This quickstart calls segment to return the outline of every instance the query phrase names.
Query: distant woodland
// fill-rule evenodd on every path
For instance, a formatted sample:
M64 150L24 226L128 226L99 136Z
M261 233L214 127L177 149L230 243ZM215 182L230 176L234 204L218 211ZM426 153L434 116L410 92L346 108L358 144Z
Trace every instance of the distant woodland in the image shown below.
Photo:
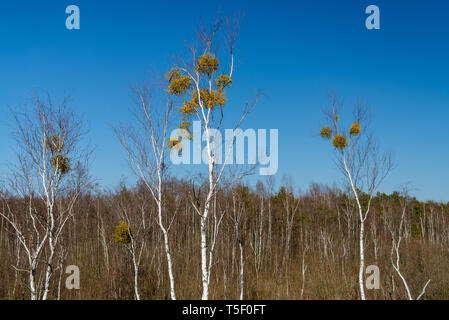
M260 182L254 190L242 185L219 192L214 200L211 219L222 219L217 233L211 277L211 299L238 299L240 295L241 248L243 252L244 299L358 299L357 271L358 267L358 220L354 202L340 190L313 184L305 194L295 195L293 186L285 185L275 193L269 183ZM127 241L114 239L119 221L128 221L133 228L135 246L144 248L138 272L138 286L142 299L170 299L163 237L156 221L157 206L141 184L131 188L121 187L111 193L84 192L72 207L73 218L68 221L55 257L52 283L49 299L134 299L134 268ZM366 262L380 267L380 290L366 290L367 299L408 299L407 294L401 279L393 269L391 261L397 257L392 251L392 229L397 231L404 210L400 262L401 270L414 297L420 293L427 280L431 279L424 299L448 299L449 241L449 204L420 201L394 193L390 195L379 194L373 199L372 213L367 222L366 245ZM164 182L165 199L163 205L165 218L171 225L170 234L176 294L181 299L198 299L201 295L201 287L199 218L190 204L193 194L190 182L171 179ZM23 250L11 227L1 218L0 298L5 299L29 299L29 273L20 271L27 263ZM2 201L2 209L9 208L22 212L43 209L37 198L23 199L12 197ZM64 284L67 276L64 272L67 265L77 265L80 269L80 290L67 290ZM45 259L41 260L36 267L36 282L41 285L45 280ZM65 198L60 198L56 206L58 210L70 205ZM212 235L214 231L212 223L208 233ZM48 250L44 248L43 256L48 256ZM198 197L205 196L198 191Z

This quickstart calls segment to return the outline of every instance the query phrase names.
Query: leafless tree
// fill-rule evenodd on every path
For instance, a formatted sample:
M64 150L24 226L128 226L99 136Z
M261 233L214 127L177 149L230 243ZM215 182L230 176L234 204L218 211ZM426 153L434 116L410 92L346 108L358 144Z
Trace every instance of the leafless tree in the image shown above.
M401 198L400 196L401 217L400 215L399 225L395 227L394 219L392 216L388 217L387 224L391 234L392 240L392 244L390 258L391 263L394 270L400 278L403 284L407 294L408 300L414 300L408 283L405 277L400 269L400 246L404 236L404 231L405 217L407 209L409 198L408 193L405 189ZM427 287L432 279L429 279L425 284L420 294L416 298L416 300L420 300L425 293Z
M233 146L237 135L241 133L240 126L247 115L255 106L260 96L259 94L245 106L240 119L235 126L232 142L225 151L225 157L221 162L221 141L218 141L218 133L223 123L224 113L224 105L226 101L224 97L224 90L232 84L235 65L234 59L236 43L240 27L239 17L233 19L225 18L217 18L210 24L202 24L198 30L198 44L189 46L190 56L188 60L182 59L173 67L170 78L170 85L176 95L182 97L189 92L192 98L190 102L186 101L180 111L182 115L183 124L189 126L191 118L200 121L206 143L207 175L207 189L205 198L201 202L197 196L192 203L195 211L200 218L200 229L201 241L200 245L202 280L202 300L209 300L209 289L211 269L214 264L214 250L222 213L216 216L216 210L213 206L220 184L229 185L240 179L253 169L234 175L224 184L225 171L233 155ZM177 80L186 80L186 86L179 86ZM212 227L211 238L208 240L208 229ZM189 135L189 129L184 129L184 136ZM211 220L209 218L210 211L214 213ZM223 36L224 41L219 41L219 36ZM217 75L220 66L222 73Z
M239 276L240 284L240 300L243 300L244 292L244 245L242 236L241 223L243 211L242 203L236 199L238 197L233 193L232 197L233 201L233 214L232 218L235 230L236 238L239 246L240 252L240 278Z
M143 86L133 88L135 107L131 110L135 120L135 124L130 126L126 126L121 123L119 127L115 128L115 132L120 142L126 151L131 169L141 179L157 205L157 222L163 235L168 272L170 283L170 296L172 300L176 300L175 287L175 281L173 273L173 265L170 244L169 232L175 216L164 212L163 203L164 199L163 182L167 174L169 164L167 158L168 154L167 147L169 132L170 120L174 112L173 101L169 95L162 91L156 86L141 85Z
M148 204L146 199L140 199L139 194L131 194L122 183L121 189L118 193L117 197L113 198L111 207L115 210L120 220L121 226L127 228L128 235L123 239L116 239L116 242L121 243L125 248L131 258L134 272L134 292L136 300L140 300L141 299L139 291L139 271L142 259L142 255L147 243L147 238L151 224L151 220L147 218L148 212ZM116 235L118 233L116 229Z
M14 266L15 269L29 273L29 286L31 299L47 299L49 294L52 276L56 267L54 261L65 225L74 214L73 206L79 197L89 187L89 178L87 174L88 153L80 145L80 140L84 133L81 122L68 107L70 99L67 97L55 105L47 92L44 96L36 92L32 99L32 108L23 112L13 112L17 128L16 134L17 160L14 166L12 176L9 180L9 188L11 194L2 191L2 199L6 210L0 211L0 215L10 224L26 255L27 259L25 267ZM11 195L27 200L26 208L18 209L10 205L7 199ZM42 287L35 281L41 265L45 266L45 274L44 283Z
M329 95L329 105L324 111L325 117L330 126L322 128L321 135L325 138L331 138L336 151L336 163L338 167L344 175L349 186L357 206L359 221L359 254L360 258L359 275L360 298L365 301L365 294L363 277L365 268L365 249L364 251L365 222L370 211L372 199L379 186L391 170L393 166L391 154L387 152L381 152L379 146L369 128L370 117L367 106L360 100L355 103L353 111L353 123L347 132L342 128L339 113L342 104L338 99L337 94Z

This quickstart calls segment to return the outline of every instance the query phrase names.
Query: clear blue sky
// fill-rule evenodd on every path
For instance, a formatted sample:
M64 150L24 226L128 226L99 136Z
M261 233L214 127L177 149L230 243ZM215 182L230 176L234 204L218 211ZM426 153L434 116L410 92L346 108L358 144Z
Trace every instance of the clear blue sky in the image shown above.
M74 98L72 106L85 118L90 128L89 141L96 146L92 174L104 187L114 187L123 176L133 182L123 153L110 128L120 120L127 120L130 101L128 86L130 82L143 80L153 66L164 72L171 54L182 52L185 41L193 38L195 27L200 20L220 11L227 14L242 11L246 13L237 48L237 68L227 108L236 110L259 89L267 94L243 127L279 129L280 144L278 182L284 174L292 176L297 186L306 189L311 181L329 184L342 180L332 163L332 149L316 136L322 122L321 109L326 102L328 92L336 89L345 100L348 112L352 103L358 96L369 102L374 112L373 127L383 146L394 153L396 168L382 186L382 191L389 192L411 182L412 191L418 198L449 201L449 1L360 1L194 1L64 1L17 1L2 2L0 12L0 176L8 173L7 164L13 161L10 118L7 112L9 106L16 107L25 103L33 88L44 88L58 98L69 92ZM79 5L81 13L81 30L70 31L65 28L65 7L71 4ZM368 31L365 27L365 7L370 4L378 5L381 12L381 30Z

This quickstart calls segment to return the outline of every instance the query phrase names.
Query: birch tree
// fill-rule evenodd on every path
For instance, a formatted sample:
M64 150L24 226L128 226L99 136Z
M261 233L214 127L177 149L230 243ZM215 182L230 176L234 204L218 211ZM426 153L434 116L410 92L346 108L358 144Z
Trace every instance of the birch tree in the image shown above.
M139 286L138 284L139 280L138 276L142 258L143 251L146 245L148 232L150 225L146 218L147 212L148 211L146 202L136 198L136 196L128 191L123 185L113 206L118 212L120 220L116 227L114 235L114 242L123 245L126 249L130 256L132 261L134 274L134 279L133 279L135 299L140 300Z
M80 146L80 140L83 134L82 125L73 112L68 108L69 97L54 105L48 93L42 96L37 93L32 98L32 108L22 113L18 112L13 113L17 128L15 136L17 148L16 152L17 156L9 186L10 194L2 191L2 199L6 210L0 211L0 215L10 224L27 257L25 266L14 266L14 269L29 273L29 284L30 296L32 300L40 299L44 300L48 298L53 274L56 269L55 259L63 230L69 220L74 214L73 207L81 193L85 192L89 184L86 168L87 164L87 154ZM22 208L12 207L7 199L12 196L26 200L26 206ZM42 271L44 275L43 286L36 282L36 278Z
M244 245L242 237L241 223L243 211L243 206L240 200L237 205L236 195L233 190L232 196L233 206L233 214L232 218L235 230L236 238L239 246L240 252L240 274L239 278L240 288L240 294L239 299L243 301L244 291Z
M169 91L172 95L177 97L181 104L179 111L181 115L180 132L180 139L172 140L172 152L182 152L182 140L192 139L191 121L196 120L200 122L203 133L203 138L206 142L205 157L207 168L207 189L205 198L200 201L192 201L193 208L200 218L200 242L202 285L202 300L209 300L209 289L211 269L214 264L214 251L216 238L222 217L222 212L218 217L213 206L218 188L224 177L225 169L233 155L233 145L241 124L245 117L256 105L258 96L245 106L240 119L235 126L232 142L225 151L224 159L222 159L221 148L218 132L223 122L225 106L227 102L226 91L232 86L235 63L234 58L235 48L239 27L239 19L225 19L217 19L210 24L201 26L198 31L198 45L192 45L189 49L190 56L188 60L182 58L166 75L169 85ZM213 230L209 239L208 235L208 229L210 225L209 212L213 212L211 226ZM246 174L242 173L230 180L229 185ZM220 35L224 41L219 40ZM200 200L197 196L195 200Z
M353 198L356 204L357 208L359 224L359 257L360 259L358 280L359 284L360 296L362 300L366 300L364 287L365 255L364 243L365 231L365 223L370 211L372 199L379 186L383 181L392 168L392 161L390 153L386 152L381 152L378 144L375 140L373 135L369 131L369 115L368 108L361 101L357 101L353 110L353 121L348 129L344 129L341 123L339 111L342 105L335 94L329 97L329 107L323 111L328 125L323 127L320 132L321 137L325 139L330 140L336 151L336 162L337 166L344 175L352 193Z
M130 167L133 171L142 181L156 203L157 207L157 223L163 235L165 253L167 262L167 269L170 285L170 296L172 300L176 300L175 283L169 233L174 218L174 214L170 219L163 207L164 196L163 183L168 171L167 150L169 146L168 133L171 118L174 110L172 98L165 93L161 94L157 86L152 86L144 85L133 89L135 106L131 111L135 120L135 125L127 126L121 124L115 129L115 133L126 152L129 160Z
M390 216L386 223L390 232L392 240L391 252L390 257L391 264L394 270L401 280L403 284L407 294L407 298L410 300L414 300L410 287L403 273L400 268L400 249L401 243L404 237L405 221L405 217L408 205L409 199L408 195L406 191L404 191L404 195L399 198L401 213L398 226L394 226L394 220L392 216ZM425 293L428 286L432 279L428 279L422 289L421 293L417 295L416 300L420 300Z

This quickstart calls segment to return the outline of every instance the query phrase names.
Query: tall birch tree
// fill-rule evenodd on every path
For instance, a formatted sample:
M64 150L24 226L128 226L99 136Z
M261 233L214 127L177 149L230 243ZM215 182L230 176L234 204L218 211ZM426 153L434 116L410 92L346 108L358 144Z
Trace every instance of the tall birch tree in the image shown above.
M142 181L156 203L157 207L157 223L163 235L164 246L167 263L167 270L169 278L170 288L170 296L172 300L176 300L175 283L169 233L175 215L171 217L163 207L164 195L163 183L167 174L168 166L167 153L170 121L174 110L172 97L166 93L161 94L158 86L141 85L143 86L133 88L134 107L131 111L134 117L135 123L128 126L121 124L115 129L115 133L126 152L129 160L130 167L133 171Z
M203 139L206 143L203 157L207 163L207 191L204 199L197 198L191 202L200 219L200 244L202 283L202 300L210 299L209 289L211 270L214 263L214 250L218 232L224 213L217 214L214 204L219 185L223 182L225 169L233 155L232 147L236 137L242 130L237 130L246 116L256 105L258 96L244 107L241 118L235 126L232 142L224 152L224 158L222 160L220 135L218 133L222 125L227 101L226 92L232 85L235 66L235 49L239 28L239 20L236 16L234 19L225 18L216 19L209 25L202 25L198 30L198 44L189 46L189 59L181 59L166 75L169 85L169 92L180 101L179 111L181 115L180 132L180 139L175 139L171 141L172 152L182 152L182 140L192 138L192 120L200 121L203 134ZM246 174L240 173L229 181L229 185ZM209 226L212 230L208 237ZM212 219L209 218L212 211Z
M27 258L25 266L14 266L15 269L28 273L30 277L28 281L31 300L48 299L51 287L52 277L57 266L55 260L64 228L69 220L74 214L74 204L82 193L87 191L89 184L89 179L86 171L88 155L80 145L80 140L84 133L81 122L68 107L70 101L68 97L55 104L48 93L41 94L35 93L32 99L32 107L21 112L13 112L17 128L15 136L16 140L16 152L17 156L9 186L11 194L1 193L5 210L0 212L0 216L4 218L11 226ZM26 206L21 211L11 206L7 200L11 195L26 200ZM36 281L37 277L43 274L43 283Z
M323 111L328 125L323 127L320 132L321 137L325 139L330 140L336 151L335 158L337 166L344 175L351 191L352 197L356 204L358 214L359 226L359 270L358 279L361 301L366 299L363 276L365 271L365 223L371 208L372 199L379 186L393 167L391 154L387 152L381 152L378 144L375 140L373 134L369 132L369 114L367 106L360 101L357 101L353 110L353 122L346 130L341 123L340 115L340 111L342 104L338 99L337 94L329 95L329 106Z

